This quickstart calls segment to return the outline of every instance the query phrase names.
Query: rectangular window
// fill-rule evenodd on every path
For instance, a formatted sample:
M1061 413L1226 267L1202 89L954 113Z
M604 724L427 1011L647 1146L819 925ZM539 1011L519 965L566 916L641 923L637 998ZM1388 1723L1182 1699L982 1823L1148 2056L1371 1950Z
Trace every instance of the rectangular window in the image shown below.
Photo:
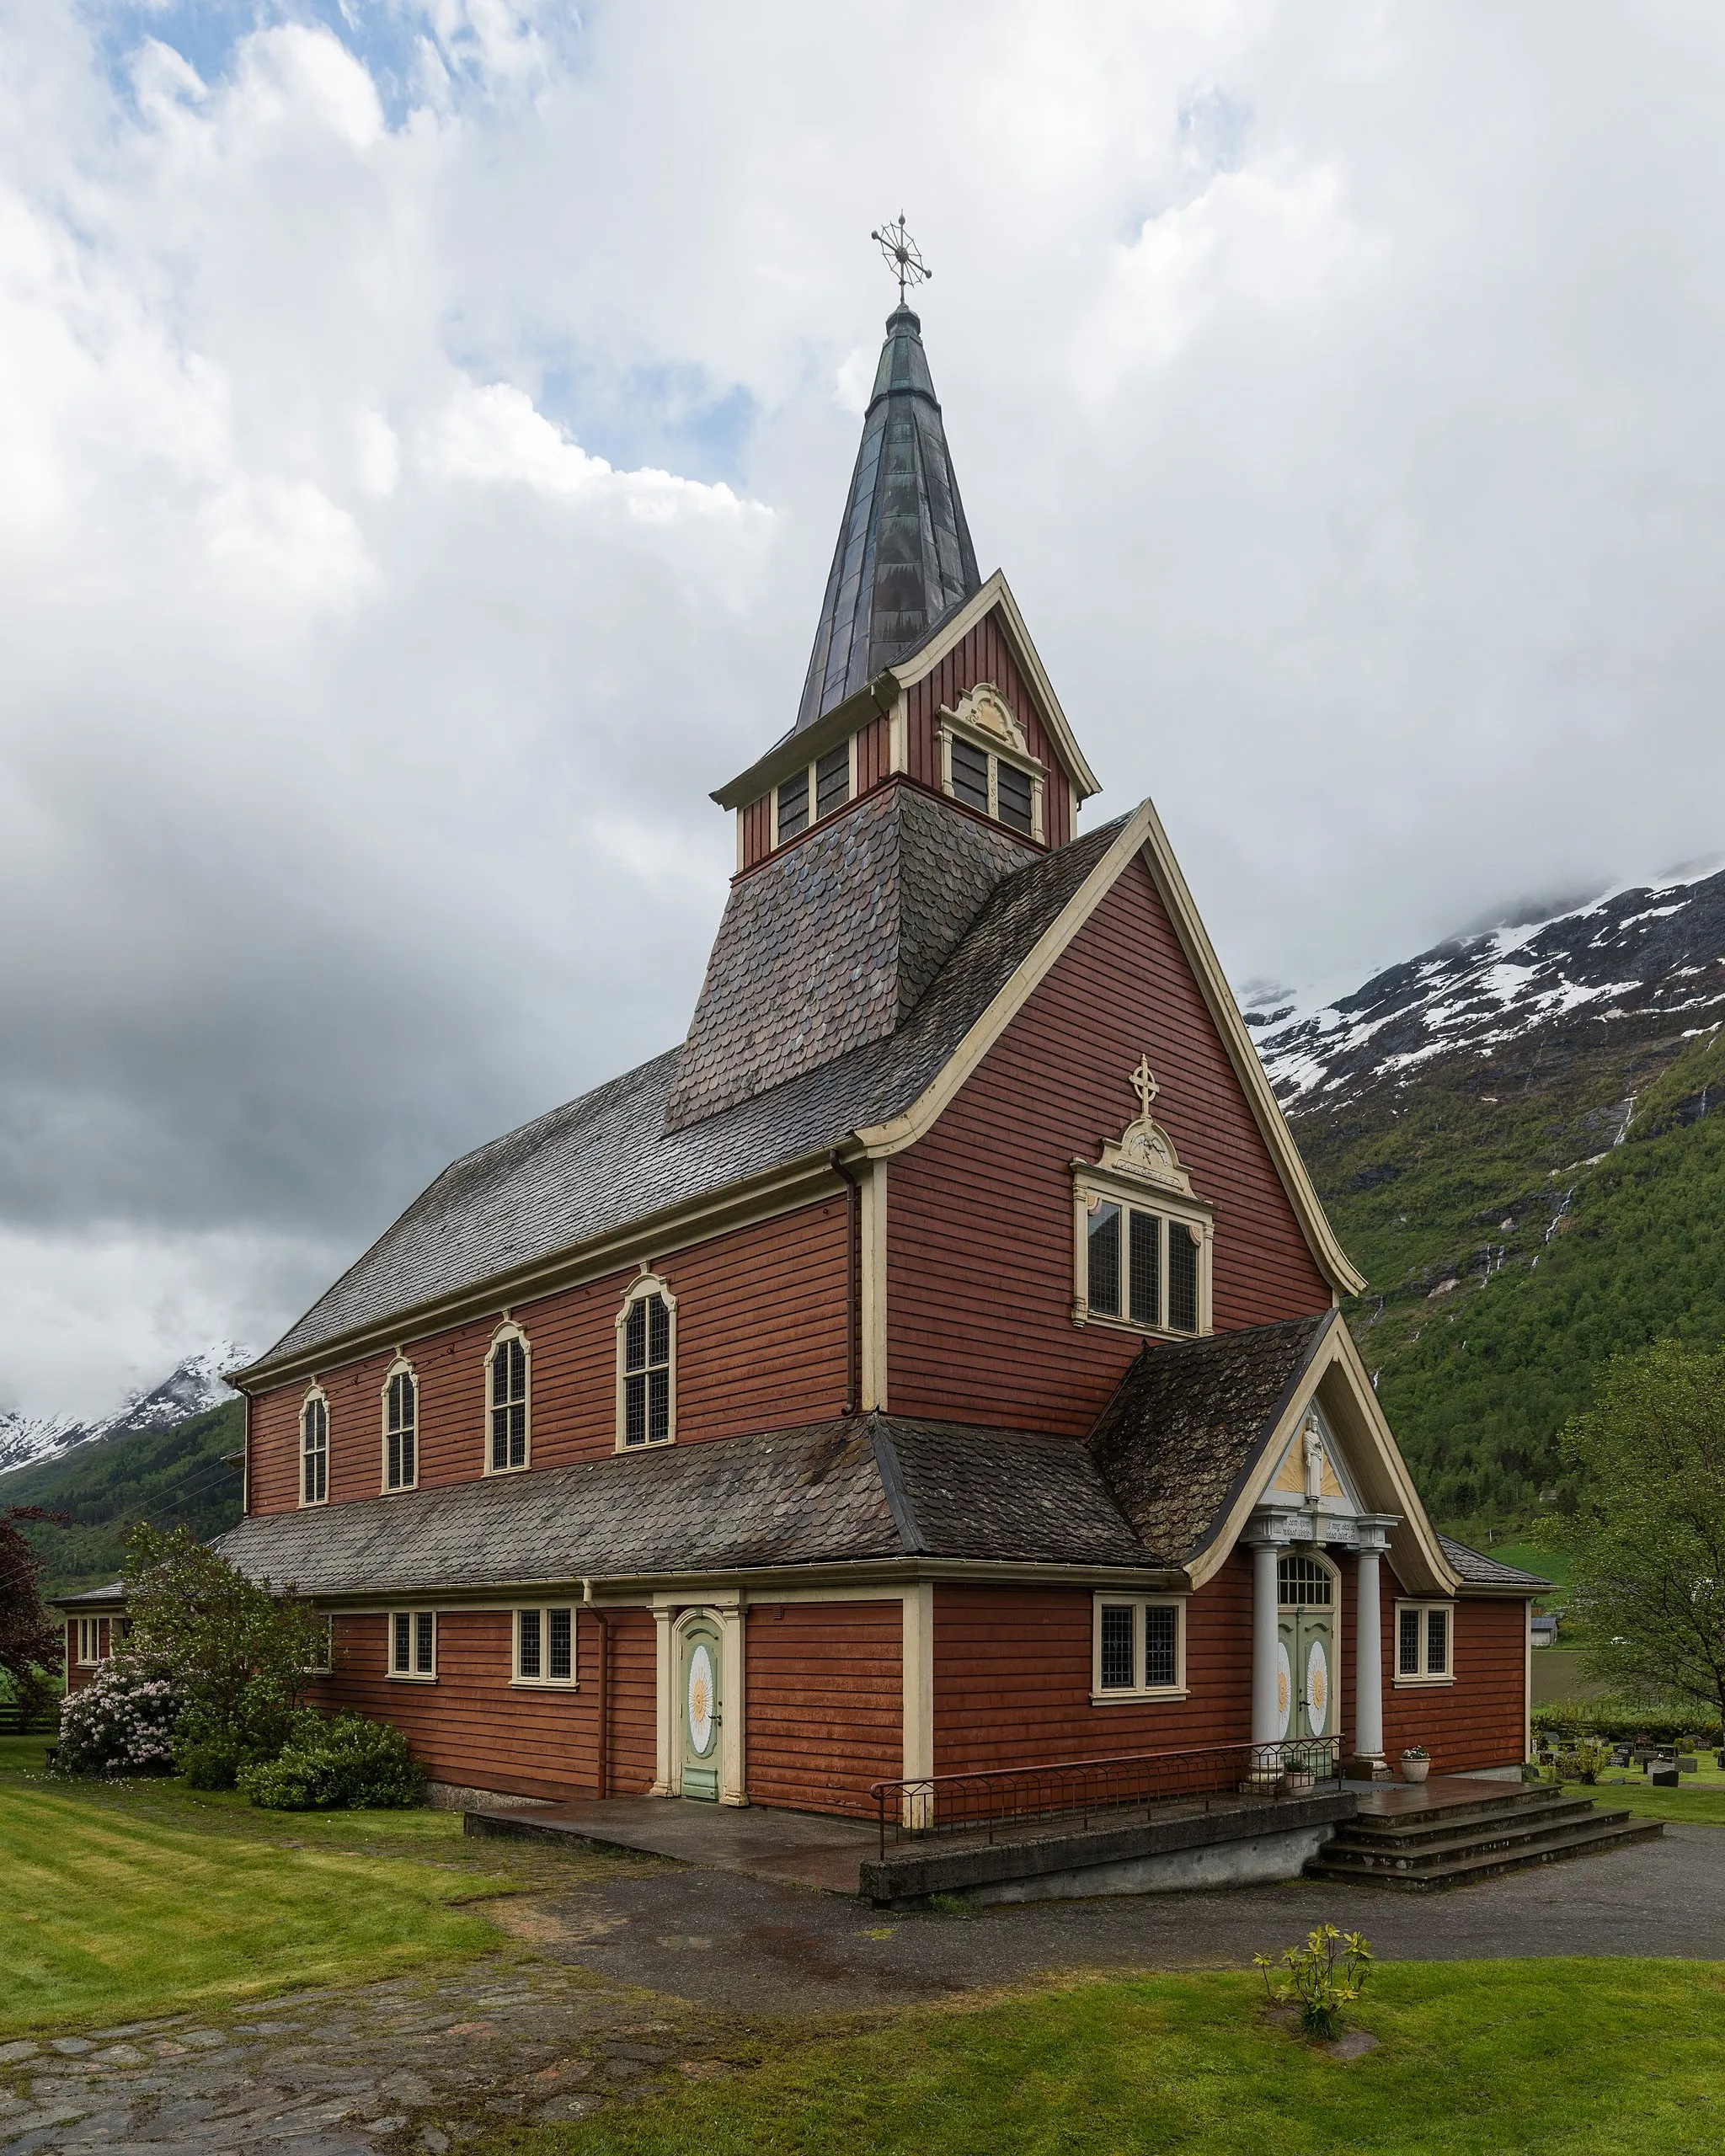
M1448 1684L1453 1680L1453 1606L1449 1604L1421 1604L1400 1602L1396 1608L1397 1682Z
M1185 1221L1085 1193L1080 1182L1084 1232L1082 1299L1087 1314L1167 1332L1196 1334L1204 1329L1204 1230Z
M1120 1315L1120 1268L1121 1208L1104 1202L1097 1203L1089 1215L1087 1256L1088 1282L1087 1298L1091 1310L1111 1317Z
M326 1675L332 1673L334 1665L334 1618L325 1618L319 1630L318 1645L306 1668L306 1673L313 1676Z
M808 771L804 769L782 782L777 789L777 837L781 843L806 830L809 820L809 785Z
M77 1662L81 1667L95 1667L104 1659L101 1620L94 1619L78 1619L77 1623Z
M393 1612L390 1620L390 1674L395 1678L427 1680L436 1676L436 1619L435 1611Z
M1184 1696L1184 1601L1179 1598L1097 1596L1094 1604L1093 1668L1093 1700L1162 1700Z
M815 770L817 818L824 818L847 803L850 796L850 751L848 741L820 759Z
M531 1685L573 1686L576 1678L574 1641L574 1609L569 1605L519 1609L515 1614L515 1684Z
M950 743L952 789L954 798L985 814L990 810L989 757L985 751L954 735Z
M1033 791L1031 776L1001 760L996 760L996 784L999 820L1008 827L1028 837L1033 834Z

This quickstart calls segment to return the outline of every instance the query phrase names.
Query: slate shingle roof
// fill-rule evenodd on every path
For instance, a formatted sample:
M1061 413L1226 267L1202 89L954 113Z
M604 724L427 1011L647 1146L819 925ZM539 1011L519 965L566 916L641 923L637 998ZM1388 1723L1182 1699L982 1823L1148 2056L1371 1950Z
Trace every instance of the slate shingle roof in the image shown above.
M1260 1455L1298 1380L1337 1314L1327 1313L1172 1345L1146 1346L1134 1362L1092 1430L1087 1447L1128 1521L1142 1542L1182 1562L1206 1546L1233 1497Z
M1440 1534L1437 1537L1445 1558L1466 1584L1483 1587L1533 1591L1553 1584L1540 1576L1503 1563Z
M665 1104L680 1052L670 1052L469 1154L447 1168L260 1361L254 1371L427 1304L462 1293L697 1197L827 1149L852 1130L902 1113L927 1086L1118 835L1119 819L1033 861L998 885L916 1006L893 1032L681 1132L665 1129Z
M248 1518L215 1545L250 1576L315 1595L442 1593L498 1586L750 1569L920 1555L1146 1567L1154 1561L1131 1534L1079 1444L1032 1434L870 1417L619 1457L319 1508Z
M776 1086L892 1032L929 985L996 885L1038 857L1029 845L907 787L890 787L771 859L732 888L666 1105L666 1128L676 1131Z
M797 720L798 729L806 727L921 643L941 616L979 590L980 579L915 312L901 303L889 318L825 594Z

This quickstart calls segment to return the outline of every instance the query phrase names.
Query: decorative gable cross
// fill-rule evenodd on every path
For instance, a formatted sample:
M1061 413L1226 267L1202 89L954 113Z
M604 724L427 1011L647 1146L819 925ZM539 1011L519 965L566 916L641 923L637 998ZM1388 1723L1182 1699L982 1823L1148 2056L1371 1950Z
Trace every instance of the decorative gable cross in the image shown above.
M1140 1103L1140 1119L1148 1120L1151 1105L1157 1096L1159 1089L1149 1066L1146 1053L1132 1074L1130 1081Z

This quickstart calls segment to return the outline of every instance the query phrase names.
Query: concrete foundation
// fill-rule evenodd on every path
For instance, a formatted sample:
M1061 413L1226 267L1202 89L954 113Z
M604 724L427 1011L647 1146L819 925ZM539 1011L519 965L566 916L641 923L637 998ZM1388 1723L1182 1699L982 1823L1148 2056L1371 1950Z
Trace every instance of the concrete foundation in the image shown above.
M425 1785L425 1802L430 1808L466 1812L477 1809L533 1809L548 1804L549 1800L494 1791L433 1780Z
M1195 1848L1059 1870L1026 1879L977 1886L966 1897L977 1903L998 1903L1206 1889L1294 1880L1336 1831L1332 1822L1261 1834Z

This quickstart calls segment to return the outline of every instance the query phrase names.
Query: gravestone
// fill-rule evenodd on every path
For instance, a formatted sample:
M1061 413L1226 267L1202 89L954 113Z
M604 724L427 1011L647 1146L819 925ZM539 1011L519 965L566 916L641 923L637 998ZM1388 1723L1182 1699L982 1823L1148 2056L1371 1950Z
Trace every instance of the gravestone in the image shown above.
M1674 1762L1655 1762L1649 1765L1648 1774L1649 1785L1655 1787L1679 1787L1680 1778L1678 1768Z

